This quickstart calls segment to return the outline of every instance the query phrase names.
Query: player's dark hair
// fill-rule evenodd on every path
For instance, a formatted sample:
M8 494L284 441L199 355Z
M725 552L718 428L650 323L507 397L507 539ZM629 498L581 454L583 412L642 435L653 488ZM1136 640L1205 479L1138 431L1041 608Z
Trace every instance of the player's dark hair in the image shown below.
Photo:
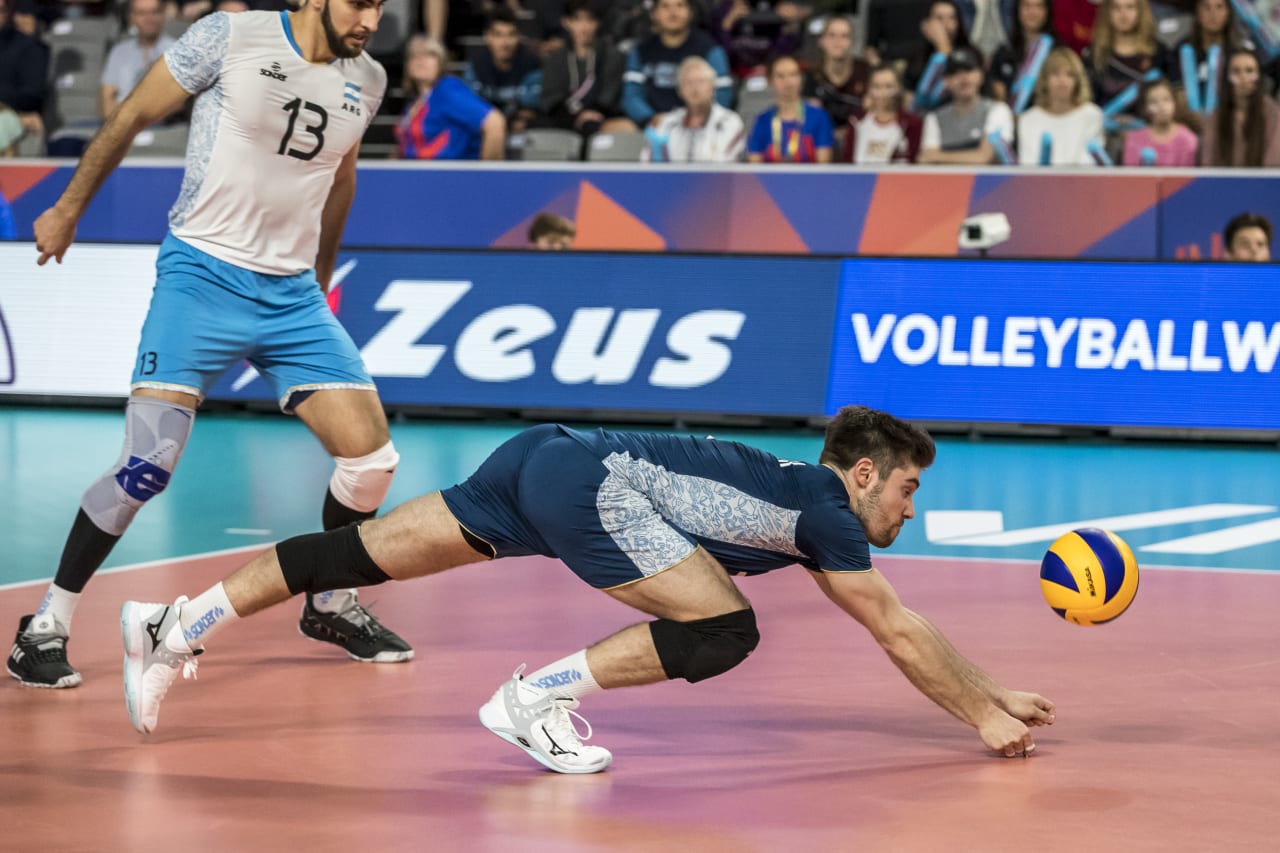
M600 21L600 13L596 6L596 0L566 0L563 6L562 13L562 18L571 19L575 17L580 13L587 12L594 20Z
M902 421L886 413L862 406L844 406L827 425L824 448L819 460L821 464L830 464L843 471L850 470L860 459L870 458L881 477L887 479L892 470L912 464L924 469L932 464L937 453L933 440L925 430Z
M1229 251L1235 237L1239 231L1249 228L1260 228L1264 233L1269 244L1273 238L1273 228L1271 223L1265 215L1249 212L1244 212L1232 218L1226 225L1223 232L1224 245Z
M515 14L510 7L504 5L495 6L486 16L485 21L485 31L487 32L496 25L501 24L508 24L514 28L518 28L518 20Z
M533 244L541 237L551 235L561 235L569 237L576 237L576 228L573 222L567 218L553 213L543 212L537 215L532 222L527 235L529 243Z

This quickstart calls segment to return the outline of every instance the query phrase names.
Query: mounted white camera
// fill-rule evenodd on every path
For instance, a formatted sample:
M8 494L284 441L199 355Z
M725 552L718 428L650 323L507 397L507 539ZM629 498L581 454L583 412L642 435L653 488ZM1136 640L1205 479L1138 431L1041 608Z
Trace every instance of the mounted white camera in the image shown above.
M1010 239L1011 233L1011 225L1006 215L1002 213L987 213L967 218L962 222L959 235L959 248L964 249L975 249L983 252Z

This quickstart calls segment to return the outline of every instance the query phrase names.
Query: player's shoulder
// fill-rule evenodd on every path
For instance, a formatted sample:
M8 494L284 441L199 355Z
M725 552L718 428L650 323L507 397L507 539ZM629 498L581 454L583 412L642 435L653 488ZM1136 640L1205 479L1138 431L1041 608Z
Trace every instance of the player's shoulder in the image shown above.
M387 84L387 74L383 65L366 52L362 52L359 56L341 60L343 75L359 83L368 93L380 96L385 92Z

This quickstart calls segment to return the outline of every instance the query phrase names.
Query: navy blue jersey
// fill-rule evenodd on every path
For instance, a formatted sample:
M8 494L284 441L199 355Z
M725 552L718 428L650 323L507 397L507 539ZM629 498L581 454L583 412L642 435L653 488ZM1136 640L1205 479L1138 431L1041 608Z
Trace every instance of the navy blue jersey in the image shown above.
M871 568L868 543L862 525L849 506L848 492L838 475L827 467L785 460L741 443L704 438L597 430L582 432L561 427L561 431L592 451L612 473L649 497L662 517L702 545L731 573L757 574L795 563L810 569L830 571L865 571Z

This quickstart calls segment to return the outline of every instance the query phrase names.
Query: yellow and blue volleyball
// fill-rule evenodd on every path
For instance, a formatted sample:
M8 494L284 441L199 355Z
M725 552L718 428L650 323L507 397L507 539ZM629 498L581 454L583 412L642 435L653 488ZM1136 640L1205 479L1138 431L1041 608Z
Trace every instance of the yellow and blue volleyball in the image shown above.
M1139 581L1138 565L1131 549L1120 537L1109 531L1093 528L1073 530L1054 541L1043 558L1040 573L1042 594L1051 608L1068 622L1085 626L1101 624L1116 619L1130 606L1137 592Z

